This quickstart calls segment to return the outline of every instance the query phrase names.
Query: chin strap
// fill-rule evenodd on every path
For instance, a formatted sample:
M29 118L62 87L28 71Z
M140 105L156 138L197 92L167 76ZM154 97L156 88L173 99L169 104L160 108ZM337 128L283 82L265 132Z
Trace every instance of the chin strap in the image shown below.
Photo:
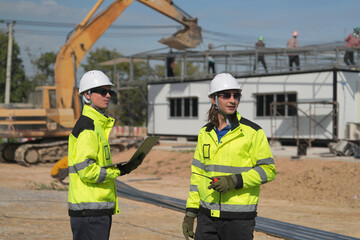
M230 122L227 116L228 115L226 115L222 112L218 106L218 96L216 92L215 99L216 104L215 106L215 110L216 110L223 115L226 121L228 127L230 128L231 126Z
M100 113L100 114L105 115L105 111L101 111L96 107L95 106L92 102L91 99L91 90L88 90L88 95L90 96L90 100L89 98L88 100L84 94L82 94L82 100L83 100L85 104L90 104L94 109Z

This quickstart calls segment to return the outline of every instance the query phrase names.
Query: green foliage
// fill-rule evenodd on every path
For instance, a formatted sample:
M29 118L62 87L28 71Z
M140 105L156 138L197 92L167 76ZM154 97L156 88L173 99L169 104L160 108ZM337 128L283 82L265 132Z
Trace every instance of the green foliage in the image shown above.
M122 54L113 50L112 51L102 47L89 52L86 59L86 63L81 65L85 71L95 70L94 69L103 71L111 80L114 84L114 91L119 84L120 92L120 98L113 97L111 106L109 108L109 115L116 119L116 124L119 125L144 126L146 119L146 105L143 100L146 99L145 92L145 86L133 87L129 86L128 75L130 68L130 63L126 62L120 63L116 65L117 78L114 78L114 65L106 66L99 65L99 63L107 61L122 56ZM138 62L134 64L134 79L141 79L146 76L147 71L146 67L146 63Z
M127 86L123 84L122 87L123 90L120 91L120 103L109 108L109 114L115 118L118 125L140 126L144 126L146 121L146 110L147 106L145 102L146 96L146 90L144 85L141 85L134 87L130 85Z
M13 42L12 51L11 78L10 91L10 102L16 103L19 102L23 102L26 98L28 90L32 88L32 85L28 78L25 75L24 67L21 60L20 55L20 49L14 38ZM0 88L5 90L6 80L7 57L8 51L8 37L6 33L0 31ZM0 91L0 102L4 102L5 98L5 91Z
M199 66L195 65L194 66L191 62L187 62L186 66L187 68L187 75L190 76L195 74L199 72ZM181 62L175 62L174 73L175 76L180 76L181 74Z
M37 57L33 55L28 51L28 55L30 56L31 62L35 67L36 69L36 74L31 78L34 85L35 86L51 86L55 85L54 70L55 63L57 55L53 52L47 52L43 53L38 57Z
M83 67L85 72L92 70L100 70L107 74L112 73L113 69L113 66L103 66L99 65L99 63L107 61L111 59L113 59L122 55L114 50L110 50L104 47L100 48L96 48L95 50L87 52L86 63L87 64L81 64L82 68Z

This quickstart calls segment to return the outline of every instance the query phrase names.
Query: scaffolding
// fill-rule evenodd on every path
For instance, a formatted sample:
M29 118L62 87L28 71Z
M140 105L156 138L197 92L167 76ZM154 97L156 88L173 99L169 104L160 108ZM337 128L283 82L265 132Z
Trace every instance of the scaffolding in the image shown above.
M163 48L119 58L100 63L100 65L113 66L116 72L116 64L123 62L130 62L130 68L127 77L129 82L144 82L173 81L175 82L208 78L212 78L214 74L208 72L208 57L211 56L215 61L216 69L216 73L227 72L237 77L244 76L274 74L294 72L315 71L333 69L332 68L358 70L360 66L351 66L351 68L344 63L343 58L345 51L353 51L355 54L355 61L360 62L359 48L347 48L344 46L318 46L304 47L296 49L278 48L268 48L260 49L250 48L234 45L220 45L211 50L201 51L194 51L188 50L173 52L169 52L169 48ZM175 58L176 63L180 63L181 68L179 76L168 77L166 73L166 60L170 55ZM134 75L134 64L140 61L146 63L148 75L139 77ZM298 54L300 59L300 70L295 68L289 69L288 59L289 55L294 53ZM164 76L158 76L149 70L156 65L163 65L165 68ZM264 55L267 66L267 72L255 60L259 54ZM190 65L198 67L198 71L189 74L188 67Z
M280 113L279 109L290 108L290 107L296 110L295 114L292 117L291 123L288 128L283 131L283 133L287 132L291 128L293 132L294 137L296 137L296 144L299 148L300 142L300 125L306 123L299 121L300 116L304 116L309 120L308 123L308 138L302 138L303 141L305 141L308 147L312 147L312 135L315 135L315 128L320 128L325 132L331 135L331 140L338 142L338 118L339 106L338 102L320 101L315 101L311 102L274 102L270 103L270 113L271 135L271 140L272 142L276 141L284 135L282 134L275 134L277 128L276 121L279 117L283 118L284 116ZM320 105L327 106L331 106L331 110L320 119L316 119L316 106ZM331 132L322 124L326 118L331 117L333 125ZM308 105L307 111L303 110L304 108L298 105Z

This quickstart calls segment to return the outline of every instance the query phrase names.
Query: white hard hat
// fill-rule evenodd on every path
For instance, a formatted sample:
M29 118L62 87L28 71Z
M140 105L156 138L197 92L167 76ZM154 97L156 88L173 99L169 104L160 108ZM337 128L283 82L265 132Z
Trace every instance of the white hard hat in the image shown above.
M208 95L209 97L214 93L222 91L227 90L235 89L240 91L241 92L242 90L239 85L238 82L231 74L227 73L219 73L221 74L217 74L211 82L210 85L210 89Z
M292 35L296 37L299 36L299 35L298 31L294 31L293 30Z
M113 86L113 85L110 81L110 80L102 71L96 70L92 70L87 72L82 76L82 77L80 81L79 91L79 95L80 94L88 90L102 86Z

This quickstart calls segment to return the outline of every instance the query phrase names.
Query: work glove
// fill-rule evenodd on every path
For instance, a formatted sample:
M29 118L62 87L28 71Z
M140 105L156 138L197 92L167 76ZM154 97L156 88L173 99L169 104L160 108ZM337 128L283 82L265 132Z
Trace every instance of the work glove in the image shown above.
M229 175L227 176L222 176L214 177L214 179L219 179L217 180L212 182L212 184L208 186L208 189L213 189L221 193L225 193L229 191L234 188L235 188L236 184L236 176L234 175Z
M191 213L186 213L182 224L183 234L184 235L186 240L189 240L189 236L191 238L194 238L194 232L193 230L194 226L195 214Z
M143 154L142 152L135 160L128 162L125 164L121 164L117 165L117 166L121 173L120 175L123 175L128 174L132 171L136 169L142 162L145 156L144 152Z

